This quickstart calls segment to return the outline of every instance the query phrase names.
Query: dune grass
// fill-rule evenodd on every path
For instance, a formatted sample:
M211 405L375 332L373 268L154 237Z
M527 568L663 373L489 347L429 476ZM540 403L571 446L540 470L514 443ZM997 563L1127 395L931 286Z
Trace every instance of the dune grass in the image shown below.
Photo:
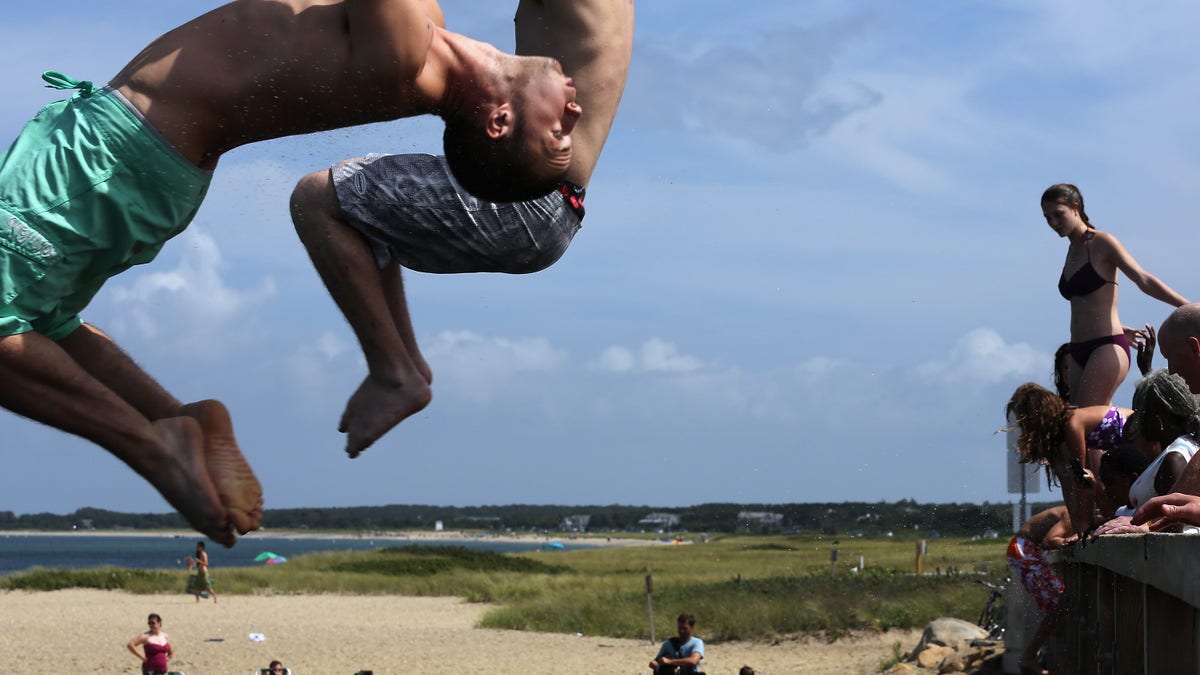
M218 594L385 594L462 597L471 602L496 603L481 622L489 627L647 639L649 635L645 578L652 575L655 634L661 638L674 633L674 617L683 610L700 616L706 639L782 640L791 635L821 631L833 639L846 631L920 627L941 615L974 621L987 594L979 579L1001 580L1007 572L1003 540L930 540L922 576L915 575L915 542L806 536L724 536L702 544L613 548L503 555L454 547L392 547L369 552L329 552L294 557L285 565L249 568L216 568L213 573ZM157 593L185 586L186 572L100 568L87 570L40 569L0 579L0 589L49 590L78 587ZM939 567L956 574L929 574ZM834 548L839 552L836 564L829 561Z

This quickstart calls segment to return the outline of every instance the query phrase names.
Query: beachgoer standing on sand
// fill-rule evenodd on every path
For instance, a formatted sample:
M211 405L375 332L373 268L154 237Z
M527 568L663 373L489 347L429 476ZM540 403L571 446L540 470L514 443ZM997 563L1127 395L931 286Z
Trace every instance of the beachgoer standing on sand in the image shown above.
M173 657L173 650L170 644L168 635L161 630L162 620L158 614L153 613L148 616L148 630L133 638L127 645L129 650L142 661L141 671L143 675L166 675L169 670L169 659ZM137 646L143 646L144 655L138 651Z
M52 88L78 90L71 98L45 106L0 158L0 382L0 407L94 442L142 475L198 531L227 547L260 524L262 489L238 447L226 407L214 400L184 405L149 376L105 334L78 316L110 277L153 259L165 242L185 229L201 204L220 158L232 149L257 141L433 113L447 120L447 155L462 145L484 148L474 160L501 190L497 199L513 201L547 193L564 180L571 155L565 143L574 116L574 87L552 58L514 56L442 28L442 12L434 0L234 0L158 37L103 87L51 71L42 76ZM545 108L557 101L557 114Z
M215 605L217 602L217 596L213 588L213 584L209 574L209 562L204 541L197 542L194 560L196 567L196 579L192 589L198 604L204 591L208 593L212 596Z
M698 672L699 665L704 656L704 642L693 635L695 617L689 613L681 613L677 619L677 636L666 640L662 645L656 657L649 662L649 668L657 675L690 675Z
M1112 398L1129 370L1131 339L1141 335L1141 331L1126 328L1121 324L1117 310L1117 270L1122 271L1143 293L1177 308L1188 301L1140 266L1113 234L1096 230L1085 212L1083 198L1078 188L1070 184L1055 184L1042 194L1041 206L1045 219L1054 232L1070 242L1058 286L1060 294L1070 302L1069 390L1072 404L1081 407L1111 405Z

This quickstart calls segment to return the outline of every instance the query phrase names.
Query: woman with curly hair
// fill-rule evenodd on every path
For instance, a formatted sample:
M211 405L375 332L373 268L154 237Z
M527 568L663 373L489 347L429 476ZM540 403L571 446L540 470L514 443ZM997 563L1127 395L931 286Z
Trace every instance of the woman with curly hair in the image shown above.
M1095 406L1072 408L1058 395L1033 382L1029 382L1018 387L1006 405L1005 412L1021 429L1017 444L1017 452L1021 463L1043 464L1052 485L1055 480L1061 485L1073 527L1078 532L1087 532L1095 520L1096 496L1093 477L1098 473L1100 458L1104 450L1116 448L1122 441L1125 421L1133 411L1115 406Z

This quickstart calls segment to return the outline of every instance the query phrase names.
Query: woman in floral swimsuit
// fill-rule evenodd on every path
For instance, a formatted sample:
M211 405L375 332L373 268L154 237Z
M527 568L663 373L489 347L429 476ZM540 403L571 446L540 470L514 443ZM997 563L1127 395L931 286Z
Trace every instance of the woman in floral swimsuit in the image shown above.
M1098 472L1100 458L1105 450L1117 447L1122 442L1124 425L1132 410L1113 406L1095 406L1071 408L1060 396L1030 381L1018 387L1006 406L1006 414L1019 425L1021 433L1016 447L1021 463L1037 463L1046 466L1048 478L1061 484L1073 528L1078 532L1087 532L1095 523L1093 513L1099 499L1100 510L1108 517L1117 506L1096 489L1094 477Z

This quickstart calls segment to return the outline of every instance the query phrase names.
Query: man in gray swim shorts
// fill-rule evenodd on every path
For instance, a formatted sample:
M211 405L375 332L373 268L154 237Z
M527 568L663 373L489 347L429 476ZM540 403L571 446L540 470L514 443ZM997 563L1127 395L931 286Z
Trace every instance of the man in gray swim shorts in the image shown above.
M489 194L517 201L546 193L564 180L570 159L567 121L576 119L575 88L558 63L543 56L515 56L448 30L436 0L231 0L158 37L103 86L52 72L45 79L55 88L79 90L69 100L44 107L0 159L0 407L94 442L140 474L196 529L225 546L259 526L263 509L262 488L237 444L227 408L212 398L185 404L160 385L104 333L78 316L108 277L151 260L165 241L186 228L205 194L211 172L225 153L242 145L280 137L435 113L446 121L446 152L454 156L471 147L484 169L464 172L465 180L487 185Z
M477 199L460 186L454 178L444 157L424 154L389 155L375 154L342 162L329 169L344 223L358 231L371 248L379 268L395 263L412 270L439 274L473 272L531 273L545 269L560 258L580 226L583 214L582 188L563 185L575 198L575 208L559 190L529 201L496 203Z
M293 192L291 204L294 225L321 277L358 338L369 372L346 406L338 428L347 435L346 452L354 458L402 420L424 408L431 399L432 374L416 343L403 289L401 268L436 273L488 272L527 273L545 269L562 255L582 222L584 193L616 114L625 83L632 50L634 11L632 0L520 0L515 19L517 54L554 57L578 87L574 108L562 112L527 100L525 120L535 124L559 114L562 122L534 142L544 148L558 149L569 166L558 190L529 201L501 203L472 198L459 183L467 183L471 193L487 193L472 174L470 156L447 144L448 159L426 155L367 155L303 177Z

